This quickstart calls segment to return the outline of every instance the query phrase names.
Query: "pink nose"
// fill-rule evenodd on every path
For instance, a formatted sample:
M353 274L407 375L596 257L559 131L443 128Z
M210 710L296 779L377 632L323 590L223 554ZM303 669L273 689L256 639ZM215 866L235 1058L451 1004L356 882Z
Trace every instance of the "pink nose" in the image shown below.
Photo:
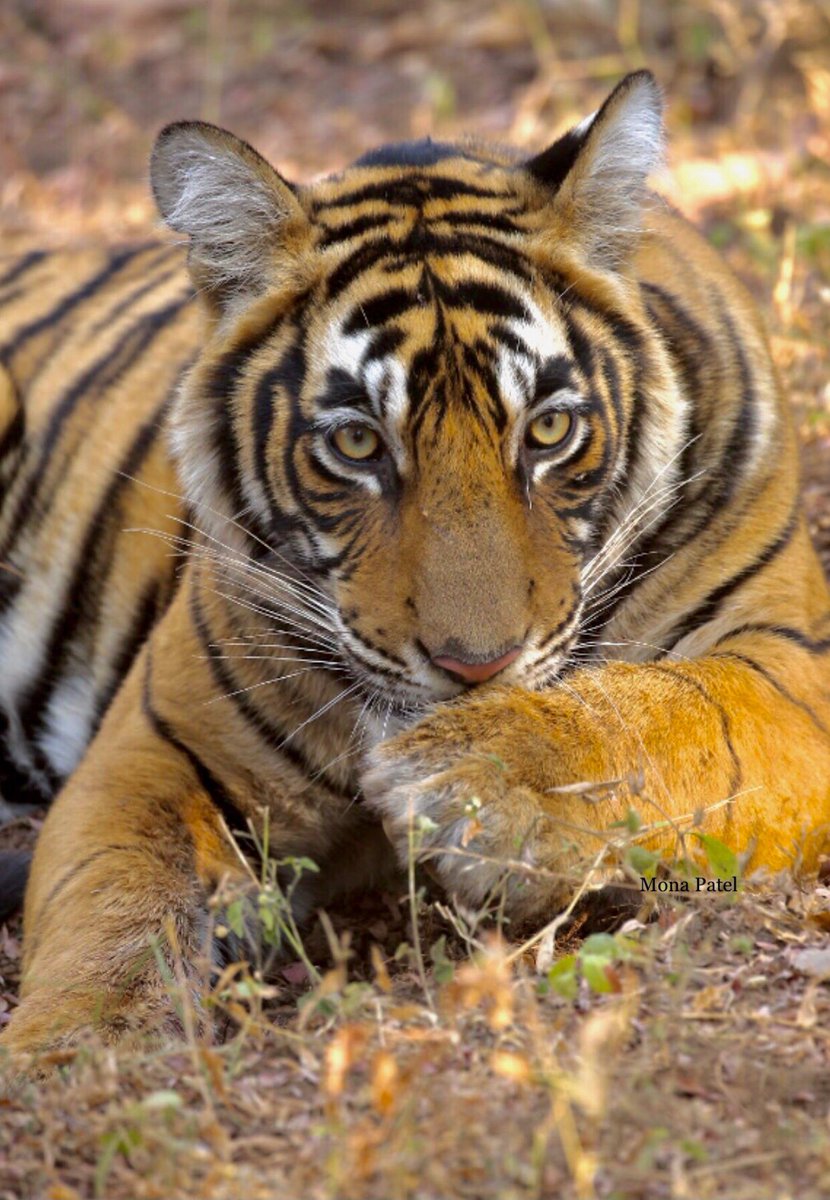
M488 680L516 659L520 653L522 647L516 647L496 659L479 663L467 662L448 656L439 656L432 659L433 664L460 677L468 683L479 683Z

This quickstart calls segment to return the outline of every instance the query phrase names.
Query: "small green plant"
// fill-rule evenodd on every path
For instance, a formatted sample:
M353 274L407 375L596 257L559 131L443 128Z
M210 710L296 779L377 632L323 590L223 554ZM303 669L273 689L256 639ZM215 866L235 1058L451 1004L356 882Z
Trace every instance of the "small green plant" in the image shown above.
M249 953L252 949L257 959L257 977L266 978L278 960L292 954L301 962L311 983L317 985L320 981L320 972L308 956L296 917L297 891L302 881L310 875L319 873L319 867L311 858L291 856L275 859L270 856L269 810L263 810L261 831L251 824L251 835L261 865L259 879L251 872L251 885L230 895L218 894L214 901L220 914L215 929L217 937L225 938L232 934Z
M596 933L587 938L576 953L566 955L558 959L540 982L539 991L543 994L551 990L569 1000L575 999L578 993L580 977L584 979L592 991L599 994L621 992L622 984L618 968L621 963L629 960L636 955L636 944L623 934Z
M448 983L453 979L455 971L454 965L447 955L447 942L446 935L442 935L430 946L430 958L433 965L433 973L437 983L442 984Z

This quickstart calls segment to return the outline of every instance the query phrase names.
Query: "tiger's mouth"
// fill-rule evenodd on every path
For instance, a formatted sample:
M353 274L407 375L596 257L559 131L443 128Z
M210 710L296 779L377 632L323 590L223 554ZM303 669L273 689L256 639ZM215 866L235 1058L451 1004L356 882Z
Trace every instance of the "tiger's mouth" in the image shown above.
M380 710L401 721L410 722L429 711L434 705L455 700L491 683L536 691L552 685L572 664L572 654L579 638L578 612L563 636L552 642L549 635L537 636L493 659L484 659L479 663L467 663L442 656L432 657L417 640L393 656L375 645L369 646L358 632L343 622L339 645L345 676L355 686L369 708Z

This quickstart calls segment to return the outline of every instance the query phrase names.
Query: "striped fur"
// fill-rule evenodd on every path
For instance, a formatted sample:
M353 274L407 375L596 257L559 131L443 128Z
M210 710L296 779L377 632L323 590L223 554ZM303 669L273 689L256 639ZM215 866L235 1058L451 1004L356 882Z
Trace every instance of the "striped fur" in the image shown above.
M645 188L660 153L660 97L646 72L625 79L597 113L532 160L478 145L425 142L380 148L336 176L296 188L233 136L198 122L167 127L153 154L153 183L162 216L189 241L190 286L177 248L146 246L105 254L27 255L0 275L0 743L0 791L7 801L59 792L36 851L26 904L24 999L4 1038L16 1050L73 1039L96 1015L108 1037L170 1014L163 985L142 950L171 923L195 992L209 928L207 899L222 880L246 881L244 829L266 810L274 853L310 855L323 869L297 898L301 911L384 877L406 855L413 816L425 818L421 851L447 889L476 904L501 885L515 917L544 918L567 898L562 872L577 854L596 852L632 804L665 828L651 842L670 847L701 809L705 828L773 868L820 849L830 790L830 602L799 508L794 436L752 300L697 234ZM534 421L549 413L567 413L563 443L546 449L533 442ZM337 437L354 429L378 449L364 462L343 456ZM586 800L584 782L614 784Z

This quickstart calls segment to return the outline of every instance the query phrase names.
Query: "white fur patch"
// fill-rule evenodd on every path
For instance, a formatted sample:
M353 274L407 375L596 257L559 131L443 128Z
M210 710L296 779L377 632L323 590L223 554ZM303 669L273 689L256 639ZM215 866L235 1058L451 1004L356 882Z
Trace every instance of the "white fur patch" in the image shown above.
M170 227L191 237L198 262L206 268L215 284L232 284L240 290L259 284L270 260L278 231L290 212L290 191L275 172L272 180L255 169L231 143L225 145L198 124L180 126L158 141L152 162L153 187L165 220Z
M56 773L62 777L71 773L77 765L85 750L90 737L95 708L95 691L91 678L78 674L63 680L53 693L46 711L44 719L46 730L39 740L39 747Z
M645 74L620 86L619 95L614 93L607 108L591 118L586 140L574 168L572 197L577 207L587 252L600 262L612 267L630 250L632 236L640 232L647 179L661 164L663 156L662 109L660 93L653 79Z

